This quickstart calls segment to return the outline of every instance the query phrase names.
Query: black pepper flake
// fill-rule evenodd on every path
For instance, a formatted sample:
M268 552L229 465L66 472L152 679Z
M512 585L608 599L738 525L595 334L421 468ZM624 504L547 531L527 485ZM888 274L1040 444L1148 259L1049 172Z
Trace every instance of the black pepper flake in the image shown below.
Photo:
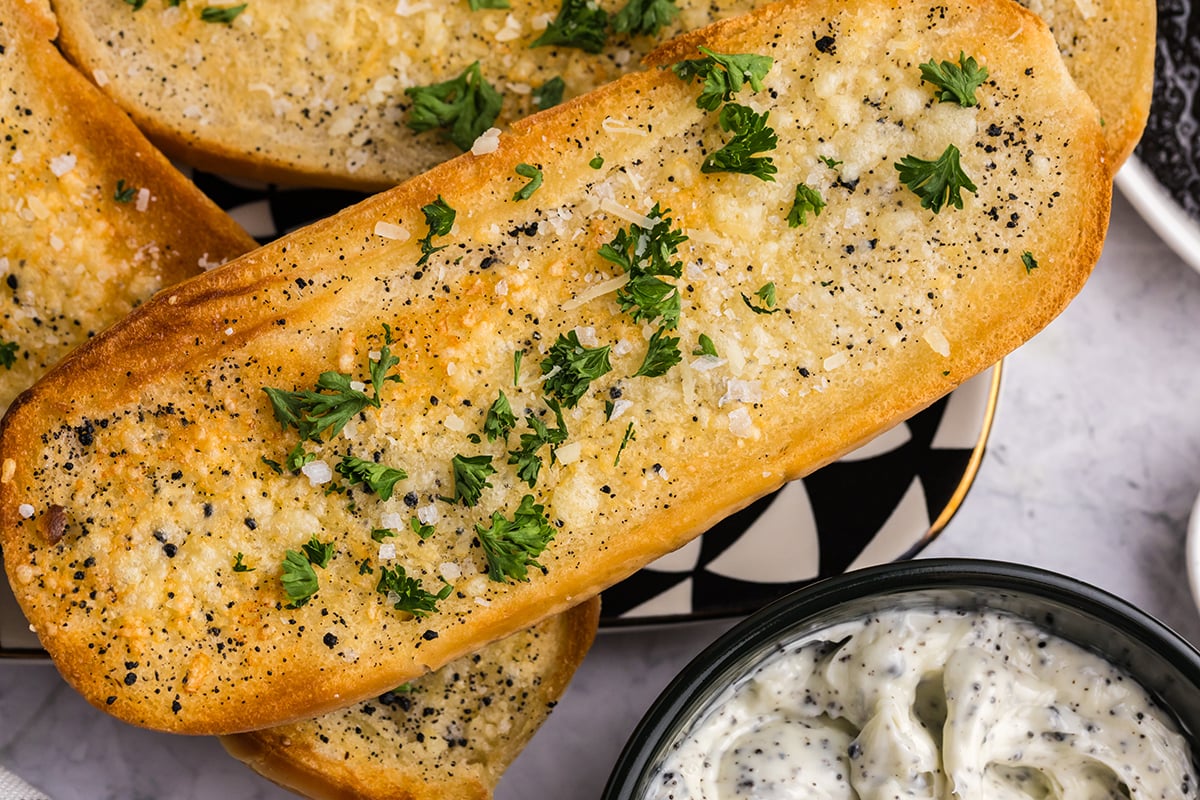
M430 641L438 638L439 634L433 630L427 630L422 634L422 638L427 641Z
M257 521L252 517L247 517L244 519L244 523L247 528L254 531L257 527Z
M77 437L81 445L86 447L92 445L94 441L94 427L90 420L85 419L82 424L74 429Z
M178 700L174 700L171 708L173 713L178 714L182 708L181 704Z
M115 703L118 697L115 696L108 696L106 699L106 705L111 705Z
M162 549L165 555L169 558L174 558L178 550L177 546L171 543L165 543Z
M132 672L128 672L124 678L124 684L127 686L132 686L137 680L136 674Z
M414 508L417 506L419 498L415 492L409 491L411 492L406 493L403 499L405 505L410 508Z
M335 647L338 642L337 636L332 633L326 633L323 638L323 642L327 647L331 649Z
M834 37L826 35L818 39L815 44L816 48L823 53L833 55L836 51L836 45Z

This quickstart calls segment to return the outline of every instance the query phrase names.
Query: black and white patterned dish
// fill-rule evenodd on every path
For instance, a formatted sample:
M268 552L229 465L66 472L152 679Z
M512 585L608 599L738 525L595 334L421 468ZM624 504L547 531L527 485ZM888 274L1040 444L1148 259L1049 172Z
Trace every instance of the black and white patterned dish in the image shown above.
M1117 175L1116 184L1153 229L1185 261L1200 271L1200 98L1200 0L1158 0L1156 68L1152 102L1145 132L1134 153Z
M809 582L859 567L912 557L940 531L964 497L981 460L998 393L1000 369L998 365L849 456L750 505L680 550L667 556L605 592L601 623L608 628L657 625L707 618L743 616ZM262 243L365 198L363 194L339 190L282 188L197 173L192 180ZM40 657L41 652L5 583L0 580L0 657Z

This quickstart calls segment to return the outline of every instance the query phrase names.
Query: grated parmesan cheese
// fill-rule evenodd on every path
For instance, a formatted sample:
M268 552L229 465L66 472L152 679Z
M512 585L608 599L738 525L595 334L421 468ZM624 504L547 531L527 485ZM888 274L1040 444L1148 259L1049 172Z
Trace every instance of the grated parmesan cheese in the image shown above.
M378 553L379 560L391 560L396 558L396 545L393 543L384 543L379 546Z
M328 464L322 460L318 460L307 463L301 467L301 473L305 475L309 480L311 485L316 486L329 482L332 478L332 471Z
M762 401L763 395L761 382L757 380L742 380L730 378L726 383L726 393L718 400L718 407L722 407L726 404L734 402L757 403Z
M497 151L499 147L499 140L500 132L499 128L492 127L483 132L475 141L472 145L471 152L476 156L488 154Z
M19 504L18 511L23 518L28 519L34 515L34 507L27 503Z
M649 230L653 228L655 223L652 219L620 204L613 199L606 197L600 200L600 208L605 211L627 222L635 224L644 229Z
M61 177L74 169L78 160L75 155L68 153L52 158L48 164L53 174L57 177Z
M950 344L938 326L931 325L925 329L922 335L925 342L938 354L943 357L948 357L950 354Z
M104 87L108 85L110 81L108 74L104 70L98 69L93 72L93 78L98 87Z
M582 443L577 441L567 444L565 444L555 449L555 456L560 463L565 464L573 463L579 460L582 452Z
M418 509L416 514L419 521L425 525L434 525L439 521L440 517L437 505L429 504Z
M384 221L378 221L374 228L375 235L386 239L401 241L405 241L410 238L410 235L404 226Z
M729 413L728 418L729 429L732 434L739 438L746 438L754 434L755 429L748 410L744 407L739 407Z
M594 299L618 290L628 282L629 274L625 273L592 286L574 297L564 302L560 307L565 311L570 311L580 307Z
M647 136L647 131L638 126L627 121L621 121L611 117L606 117L602 123L602 128L607 132L643 136Z
M150 189L142 187L138 192L135 203L135 207L138 212L145 212L148 208L151 197Z
M843 350L835 353L827 357L823 360L823 369L827 371L831 371L845 364L849 359L849 353Z
M389 529L400 529L404 527L404 521L402 515L396 512L386 512L381 515L380 522L381 527Z

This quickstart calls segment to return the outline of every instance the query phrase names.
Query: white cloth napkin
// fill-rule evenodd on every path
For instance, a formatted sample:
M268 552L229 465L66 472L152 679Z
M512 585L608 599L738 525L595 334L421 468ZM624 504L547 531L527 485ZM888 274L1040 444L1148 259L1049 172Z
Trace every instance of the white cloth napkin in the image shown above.
M30 785L0 765L0 800L51 800L48 796Z

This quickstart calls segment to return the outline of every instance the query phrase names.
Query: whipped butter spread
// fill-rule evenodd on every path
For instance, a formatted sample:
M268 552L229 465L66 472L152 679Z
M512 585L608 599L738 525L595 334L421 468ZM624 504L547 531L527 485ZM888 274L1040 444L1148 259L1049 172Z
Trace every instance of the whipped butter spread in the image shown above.
M997 612L926 609L889 611L820 630L771 655L717 699L670 750L653 780L646 800L794 800L890 800L914 798L945 800L1163 800L1195 797L1196 783L1188 745L1140 685L1103 659L1018 618Z

